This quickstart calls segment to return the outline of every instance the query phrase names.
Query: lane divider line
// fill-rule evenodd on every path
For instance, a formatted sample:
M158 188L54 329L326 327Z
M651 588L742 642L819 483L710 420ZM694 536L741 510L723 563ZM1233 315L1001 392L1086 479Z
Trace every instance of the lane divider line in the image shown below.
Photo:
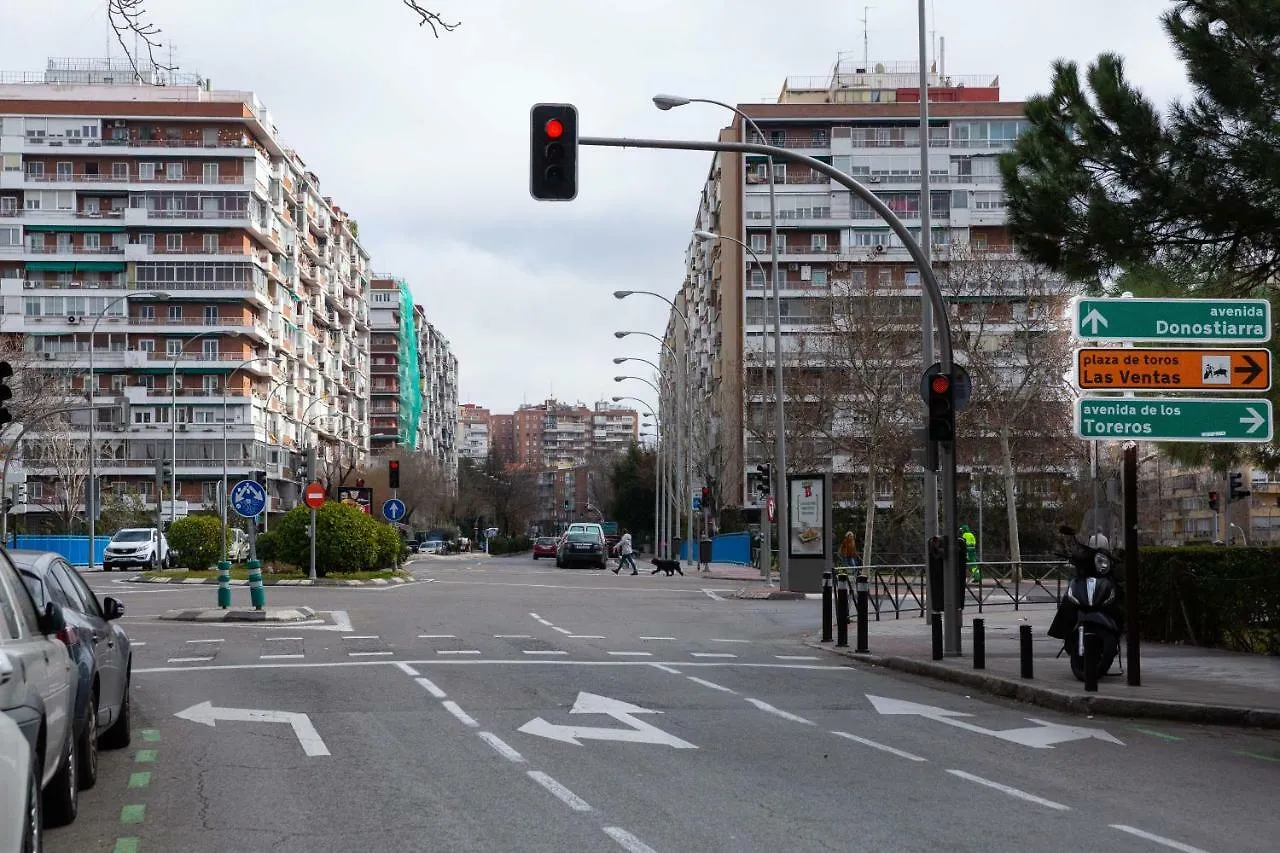
M456 636L452 634L422 634L417 636L420 639L456 639Z
M479 737L487 743L504 758L514 763L524 763L525 759L521 754L496 735L487 731L481 731L477 733Z
M626 657L647 657L652 656L653 652L641 651L610 651L606 653L611 656Z
M146 808L145 804L129 804L121 807L120 816L120 823L126 825L134 825L144 822Z
M602 640L607 638L605 636L597 635L585 635L569 634L569 639L591 639Z
M580 812L587 812L592 811L592 807L566 787L547 774L541 771L531 770L526 774L532 779L558 799L573 810Z
M151 773L146 770L141 772L134 772L130 774L127 787L131 789L137 789L146 788L150 785Z
M504 639L532 639L532 635L522 634L495 634L493 638Z
M746 701L761 710L787 720L804 724L814 725L813 722L805 718L775 707L763 701L748 697L743 697Z
M417 677L416 682L426 690L433 698L442 699L446 698L447 694L429 679L425 677Z
M657 853L654 849L645 844L632 834L619 827L613 826L605 826L603 831L629 853Z
M700 658L718 658L723 659L736 658L738 655L731 653L720 653L698 652L692 652L690 656Z
M567 629L560 627L556 626L552 626L554 630L566 635L572 635L573 632Z
M420 675L419 671L409 664L402 661L397 661L393 663L397 668L406 673L407 675L415 677Z
M878 750L909 760L919 762L926 762L928 759L880 743L872 740L841 731L832 731L831 733L835 735Z
M725 639L713 638L710 642L725 643L746 644L752 641L741 639Z
M673 641L677 638L669 636L641 636L637 639L644 641Z
M947 773L962 779L976 783L1024 801L1044 806L1059 811L1070 811L1070 807L1006 785L956 769L946 769ZM1192 852L1194 848L1183 848Z
M539 655L546 656L567 655L569 652L562 650L523 650L523 654L533 656L537 656Z
M437 655L480 655L480 650L437 650Z
M775 655L774 657L779 660L802 661L810 661L820 659L816 656L798 655Z
M116 840L116 844L113 848L112 853L139 853L140 845L140 839L136 837L121 837Z
M441 704L454 716L464 724L470 727L478 728L478 722L468 714L455 702L451 700L444 700Z
M295 641L303 641L304 637L286 637L277 636L273 637L264 638L266 642Z
M688 679L698 684L718 691L725 692L730 694L737 695L737 692L731 689L713 682L694 676L687 676Z
M191 657L177 657L167 659L167 663L184 663L207 662L213 660L213 656L195 656Z
M344 635L341 639L348 640L368 640L379 639L379 635Z
M1160 844L1181 853L1208 853L1202 849L1160 836L1145 831L1128 825L1113 824L1109 827L1117 830L1154 843Z
M184 641L188 644L217 643L221 643L225 642L225 639L196 639Z
M301 659L306 656L303 654L262 654L258 657L263 660L276 659Z
M348 656L354 657L390 656L395 653L392 651L356 651L354 652L348 652Z
M679 670L667 665L659 663L649 664L658 670L675 675L679 675L683 674Z

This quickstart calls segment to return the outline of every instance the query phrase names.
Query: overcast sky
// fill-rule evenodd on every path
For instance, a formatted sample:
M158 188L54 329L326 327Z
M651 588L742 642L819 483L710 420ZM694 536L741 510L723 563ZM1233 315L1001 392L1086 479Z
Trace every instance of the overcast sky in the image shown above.
M404 276L460 360L460 399L503 411L549 396L588 403L622 393L654 397L641 383L614 384L613 356L640 355L656 361L656 342L644 338L614 339L615 329L662 332L666 306L652 297L612 298L621 287L674 294L683 276L683 256L710 154L584 149L577 200L569 204L535 203L527 193L528 109L536 101L576 102L583 134L711 139L729 117L719 108L694 104L664 114L651 106L652 94L667 92L742 103L776 96L786 75L828 75L839 50L862 52L864 4L838 0L633 0L421 0L462 26L436 40L398 0L150 0L150 14L184 70L211 78L215 88L253 90L272 112L283 137L319 175L323 191L357 218L377 271ZM1125 54L1131 78L1161 105L1185 91L1185 79L1158 23L1162 0L930 0L931 28L945 38L946 69L953 74L999 74L1004 100L1020 100L1045 88L1051 60L1067 57L1085 64L1103 50ZM0 50L6 70L40 70L47 58L121 55L106 27L105 0L5 0ZM867 13L871 62L916 59L916 0L878 0Z

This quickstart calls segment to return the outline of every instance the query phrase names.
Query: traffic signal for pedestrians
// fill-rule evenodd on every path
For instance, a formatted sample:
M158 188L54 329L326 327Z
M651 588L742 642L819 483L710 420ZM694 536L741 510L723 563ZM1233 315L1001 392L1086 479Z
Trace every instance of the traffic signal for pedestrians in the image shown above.
M704 486L701 490L701 497L702 505L705 507L709 505L711 497L711 488Z
M12 416L8 409L7 403L13 396L12 390L9 386L8 381L15 374L11 365L8 361L0 361L0 425L12 422Z
M1210 491L1208 494L1208 498L1209 508L1213 511L1218 511L1220 506L1219 499L1219 493L1216 491Z
M757 473L759 477L757 484L757 490L763 495L767 495L770 493L771 475L771 468L770 464L757 465Z
M1242 489L1242 474L1239 472L1231 472L1229 475L1229 487L1228 504L1247 497L1251 495L1251 491Z
M400 486L400 461L393 459L388 461L388 474L389 478L388 483L390 489L398 489Z
M928 437L931 442L949 442L955 439L955 414L953 394L953 384L950 376L939 374L930 378L928 400Z
M570 104L535 104L530 111L531 122L530 193L535 200L569 201L577 196L577 108Z

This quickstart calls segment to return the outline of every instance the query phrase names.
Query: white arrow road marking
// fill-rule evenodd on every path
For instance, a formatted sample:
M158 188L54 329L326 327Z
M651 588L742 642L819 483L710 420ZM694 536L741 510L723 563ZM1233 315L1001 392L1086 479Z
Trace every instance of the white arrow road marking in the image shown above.
M1108 327L1108 322L1105 318L1096 308L1092 308L1081 321L1081 327L1091 326L1093 327L1089 330L1091 334L1097 334L1099 325L1104 328Z
M1251 417L1243 417L1239 419L1240 423L1245 424L1251 424L1246 431L1247 434L1252 434L1265 423L1265 417L1252 407L1246 407L1246 411L1248 411Z
M867 697L881 715L917 715L954 727L1034 748L1047 749L1059 743L1092 738L1124 746L1123 742L1101 729L1052 723L1032 718L1026 718L1036 726L1007 730L991 730L956 718L974 716L969 714L902 700L875 696L868 694Z
M305 754L309 756L327 756L331 754L306 713L213 707L212 702L206 701L176 713L176 717L216 728L216 721L263 722L287 723L291 726L300 743Z
M662 712L587 692L580 692L570 714L601 714L609 716L630 727L625 729L604 727L570 726L553 724L539 717L520 727L518 731L580 746L581 740L586 739L665 745L679 749L696 749L696 746L635 717L636 714L657 714Z

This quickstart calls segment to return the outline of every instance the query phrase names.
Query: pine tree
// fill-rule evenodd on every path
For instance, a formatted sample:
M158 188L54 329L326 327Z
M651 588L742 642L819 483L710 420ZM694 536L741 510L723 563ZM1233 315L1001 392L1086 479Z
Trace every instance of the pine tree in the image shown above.
M1015 243L1033 260L1082 281L1104 283L1121 271L1138 267L1170 270L1183 290L1223 295L1270 294L1280 267L1280 3L1275 0L1181 0L1160 18L1185 66L1194 97L1170 106L1165 116L1125 77L1122 58L1104 53L1087 68L1084 92L1076 63L1056 61L1050 91L1029 100L1026 113L1031 126L1001 163Z

